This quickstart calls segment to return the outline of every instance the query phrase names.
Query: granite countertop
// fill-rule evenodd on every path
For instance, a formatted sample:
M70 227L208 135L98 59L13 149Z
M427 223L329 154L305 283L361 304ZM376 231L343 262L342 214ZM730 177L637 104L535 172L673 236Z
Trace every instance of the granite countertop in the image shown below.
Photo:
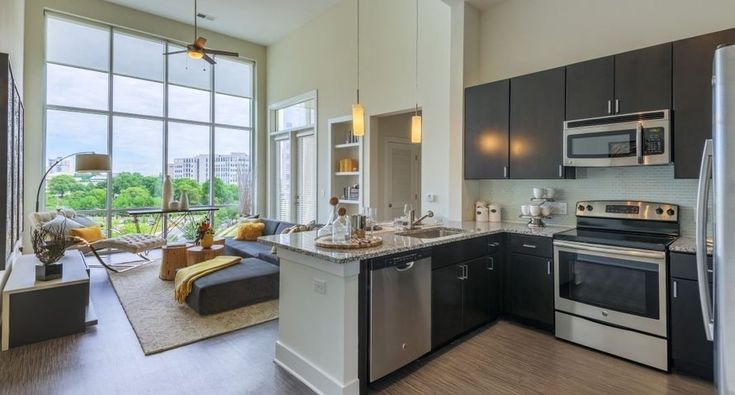
M695 238L691 237L680 237L669 246L669 250L672 252L688 253L695 254L696 252L696 243ZM709 242L708 244L707 251L708 255L713 255L713 249Z
M550 225L543 228L531 229L524 223L513 223L509 222L495 223L457 222L446 222L438 226L464 229L464 233L433 239L420 239L412 237L396 235L394 231L388 230L374 233L383 238L383 244L377 247L349 250L328 249L315 246L316 231L259 237L258 241L264 244L282 248L339 264L373 258L410 250L449 243L467 239L505 232L546 237L552 237L556 233L572 229L572 227ZM433 226L423 226L424 230L435 226L431 225Z

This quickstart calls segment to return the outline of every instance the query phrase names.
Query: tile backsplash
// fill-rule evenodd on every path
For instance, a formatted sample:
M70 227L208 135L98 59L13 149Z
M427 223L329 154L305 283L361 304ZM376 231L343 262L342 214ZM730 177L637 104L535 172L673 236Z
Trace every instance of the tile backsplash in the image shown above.
M546 187L555 189L555 200L568 203L568 215L556 215L546 222L552 224L575 225L574 209L576 201L605 199L614 200L634 200L651 201L675 204L680 205L680 222L682 235L691 236L695 231L694 209L697 191L697 180L688 180L674 179L674 166L649 166L643 167L594 168L577 168L577 179L569 180L487 180L479 181L479 198L500 205L504 221L511 221L519 220L520 205L529 202L534 187Z

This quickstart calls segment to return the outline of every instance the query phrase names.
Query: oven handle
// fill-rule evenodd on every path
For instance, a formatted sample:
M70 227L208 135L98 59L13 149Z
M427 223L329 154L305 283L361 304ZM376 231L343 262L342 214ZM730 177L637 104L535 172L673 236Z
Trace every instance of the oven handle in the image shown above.
M643 127L641 122L638 122L636 128L636 152L637 160L639 164L643 164L643 153L642 140Z
M658 259L665 259L665 252L661 251L648 251L626 248L611 246L597 247L599 246L583 243L569 242L557 240L554 241L554 245L560 247L565 247L585 251L613 254L623 256L647 258Z

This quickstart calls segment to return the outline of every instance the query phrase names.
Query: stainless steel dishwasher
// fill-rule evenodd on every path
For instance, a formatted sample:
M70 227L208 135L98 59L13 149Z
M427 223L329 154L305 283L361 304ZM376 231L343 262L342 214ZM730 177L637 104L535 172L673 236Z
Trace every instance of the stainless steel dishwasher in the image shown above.
M370 340L369 353L370 383L417 359L431 350L431 250L425 249L374 259L370 264Z

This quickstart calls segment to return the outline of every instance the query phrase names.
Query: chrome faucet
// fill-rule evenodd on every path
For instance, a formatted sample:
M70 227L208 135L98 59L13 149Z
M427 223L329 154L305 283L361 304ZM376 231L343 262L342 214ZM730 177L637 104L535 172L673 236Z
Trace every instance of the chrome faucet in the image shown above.
M429 218L434 216L434 215L433 211L429 210L428 210L426 214L414 222L413 219L415 216L414 210L411 210L411 214L409 220L409 224L410 224L409 228L413 228L415 226L420 225L422 221L428 217Z

